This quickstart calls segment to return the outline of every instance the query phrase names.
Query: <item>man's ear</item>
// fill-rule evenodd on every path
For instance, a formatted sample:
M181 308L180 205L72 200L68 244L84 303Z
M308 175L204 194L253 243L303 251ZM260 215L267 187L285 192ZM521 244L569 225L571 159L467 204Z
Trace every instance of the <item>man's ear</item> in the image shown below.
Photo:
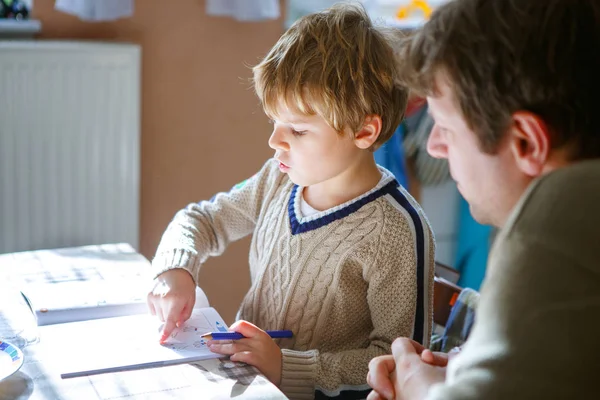
M547 124L537 115L530 112L520 111L513 114L509 137L511 150L518 166L524 173L532 177L536 177L541 175L548 160L551 148L551 142L550 133Z
M378 138L380 134L382 126L382 121L380 116L376 115L368 115L365 119L365 121L361 130L355 133L355 140L356 146L362 149L369 149Z

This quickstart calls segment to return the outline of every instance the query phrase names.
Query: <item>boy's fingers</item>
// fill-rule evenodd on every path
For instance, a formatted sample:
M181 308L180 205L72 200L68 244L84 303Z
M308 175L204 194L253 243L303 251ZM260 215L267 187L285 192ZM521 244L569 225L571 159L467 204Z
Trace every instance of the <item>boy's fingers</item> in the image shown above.
M162 309L164 320L163 330L161 336L160 343L164 343L172 332L177 326L182 314L182 309L178 306L171 303L171 307L166 312Z
M242 352L247 352L251 350L244 339L240 340L232 341L209 341L208 344L209 349L213 352L225 355L231 355Z
M176 320L171 317L166 320L165 321L161 335L160 339L160 343L164 343L168 338L176 326Z
M180 314L177 324L178 327L183 325L191 316L193 309L193 304L191 307L189 303L184 306L184 307Z
M148 300L147 303L148 308L151 315L156 316L156 310L154 305L152 301Z
M256 356L250 351L244 351L240 352L237 352L231 355L230 360L233 361L238 362L242 362L251 365L255 365L256 363Z
M243 320L240 320L231 325L229 329L232 331L237 332L241 334L247 338L252 338L265 332L253 324Z

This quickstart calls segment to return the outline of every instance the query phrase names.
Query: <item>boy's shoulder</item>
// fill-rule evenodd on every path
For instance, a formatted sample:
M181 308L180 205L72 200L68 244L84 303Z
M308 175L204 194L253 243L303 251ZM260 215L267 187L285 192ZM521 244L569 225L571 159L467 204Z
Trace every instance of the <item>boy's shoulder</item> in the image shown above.
M382 182L386 182L384 186L386 193L377 200L387 205L383 213L383 219L395 219L421 221L421 224L426 225L424 228L429 229L429 223L421 206L408 191L397 181L392 173L383 167L379 167L382 172Z
M393 246L408 242L414 242L415 238L426 238L429 242L433 237L431 226L423 210L419 204L402 185L398 183L393 174L381 166L382 178L375 188L359 197L357 203L364 203L357 207L359 211L350 217L354 222L365 226L369 224L372 235L364 242L370 242L374 240L385 246ZM358 221L364 221L369 223L365 225Z

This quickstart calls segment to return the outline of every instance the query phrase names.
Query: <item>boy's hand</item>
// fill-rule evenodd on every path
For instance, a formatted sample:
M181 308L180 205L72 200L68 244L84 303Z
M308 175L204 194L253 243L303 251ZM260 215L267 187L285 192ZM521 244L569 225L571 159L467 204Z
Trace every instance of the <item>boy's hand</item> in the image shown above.
M191 275L185 269L177 268L165 272L159 275L154 281L154 285L147 297L147 304L152 315L156 315L164 323L159 342L164 343L167 339L175 327L184 323L191 315L195 302L195 284Z
M230 327L230 330L241 333L246 338L232 341L209 341L208 344L211 351L225 355L230 355L230 359L233 361L243 362L254 366L273 383L277 386L281 384L282 354L280 348L267 333L254 325L246 321L238 321Z

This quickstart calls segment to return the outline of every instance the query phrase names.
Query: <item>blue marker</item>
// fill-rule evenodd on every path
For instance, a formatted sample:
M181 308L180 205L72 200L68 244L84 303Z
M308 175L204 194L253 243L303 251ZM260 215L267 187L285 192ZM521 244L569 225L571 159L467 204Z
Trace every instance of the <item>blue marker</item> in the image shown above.
M213 332L202 335L201 337L207 340L236 340L245 338L241 333L237 332ZM277 330L271 331L267 330L266 333L272 338L291 338L293 335L292 331L288 330Z

